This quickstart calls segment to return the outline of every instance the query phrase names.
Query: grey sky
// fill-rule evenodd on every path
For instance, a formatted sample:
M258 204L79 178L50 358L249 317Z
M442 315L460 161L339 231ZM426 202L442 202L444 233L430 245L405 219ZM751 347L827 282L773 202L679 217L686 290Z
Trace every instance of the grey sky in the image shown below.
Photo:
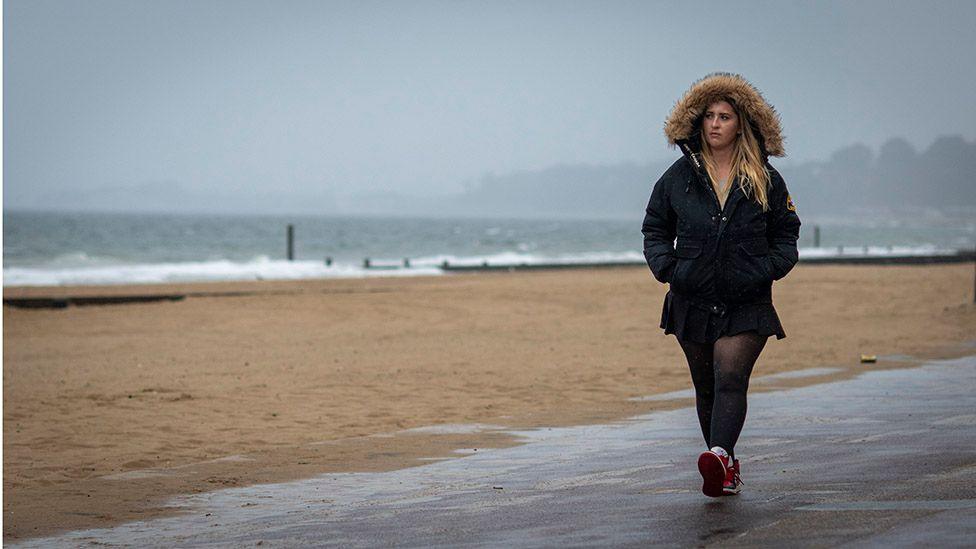
M660 126L674 102L692 81L714 70L738 71L756 84L782 115L791 160L823 159L840 147L861 141L875 148L890 137L904 136L917 148L925 148L939 135L953 133L976 139L976 111L972 98L976 83L976 2L968 2L654 2L403 2L7 0L4 4L4 195L6 208L60 205L59 194L110 188L145 188L147 200L172 188L260 197L276 192L334 195L395 191L414 195L456 192L488 173L541 168L557 164L643 162L676 156L665 145Z

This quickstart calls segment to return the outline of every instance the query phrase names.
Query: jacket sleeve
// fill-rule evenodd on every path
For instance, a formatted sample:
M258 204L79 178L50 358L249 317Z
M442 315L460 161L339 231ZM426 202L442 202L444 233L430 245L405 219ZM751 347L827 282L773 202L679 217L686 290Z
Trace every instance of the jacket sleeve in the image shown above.
M770 209L767 213L767 239L769 243L770 252L769 256L774 281L785 277L798 261L798 254L797 243L801 223L784 180L775 169L771 169L771 190L769 198Z
M673 245L676 235L676 215L671 207L670 194L670 177L671 169L656 182L651 195L646 210L642 226L644 255L647 263L655 278L662 283L669 283L676 260L672 257Z

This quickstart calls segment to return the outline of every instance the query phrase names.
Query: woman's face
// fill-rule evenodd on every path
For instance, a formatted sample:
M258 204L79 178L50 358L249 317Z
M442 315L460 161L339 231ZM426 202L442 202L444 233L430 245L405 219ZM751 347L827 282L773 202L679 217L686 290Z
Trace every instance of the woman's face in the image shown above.
M736 139L740 128L739 118L731 104L724 100L720 100L708 106L704 115L702 125L702 132L712 150L722 150L732 146Z

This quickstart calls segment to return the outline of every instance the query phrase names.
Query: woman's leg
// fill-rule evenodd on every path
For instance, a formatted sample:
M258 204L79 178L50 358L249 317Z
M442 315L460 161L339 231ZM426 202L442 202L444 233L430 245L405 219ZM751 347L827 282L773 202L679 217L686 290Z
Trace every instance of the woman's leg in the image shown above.
M747 406L746 397L751 373L754 365L764 347L768 336L762 336L754 332L747 332L719 338L714 345L713 359L714 363L714 381L715 393L709 442L710 447L718 446L724 448L734 459L734 447L744 424Z
M689 366L696 395L696 408L702 432L707 448L711 448L710 438L711 434L711 425L714 401L715 374L713 370L713 346L709 344L704 344L686 341L678 340L681 347L685 354Z

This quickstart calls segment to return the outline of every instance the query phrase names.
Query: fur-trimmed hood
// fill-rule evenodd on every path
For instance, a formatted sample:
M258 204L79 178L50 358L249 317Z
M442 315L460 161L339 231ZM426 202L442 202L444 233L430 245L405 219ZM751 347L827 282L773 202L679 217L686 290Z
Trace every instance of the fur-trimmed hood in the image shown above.
M664 132L671 145L680 145L700 133L700 120L705 109L717 100L730 99L737 108L746 115L759 142L764 156L785 157L780 119L774 107L767 102L756 88L744 78L737 74L720 72L710 74L694 83L691 87L675 105L665 123ZM697 144L693 140L689 144L697 149Z

